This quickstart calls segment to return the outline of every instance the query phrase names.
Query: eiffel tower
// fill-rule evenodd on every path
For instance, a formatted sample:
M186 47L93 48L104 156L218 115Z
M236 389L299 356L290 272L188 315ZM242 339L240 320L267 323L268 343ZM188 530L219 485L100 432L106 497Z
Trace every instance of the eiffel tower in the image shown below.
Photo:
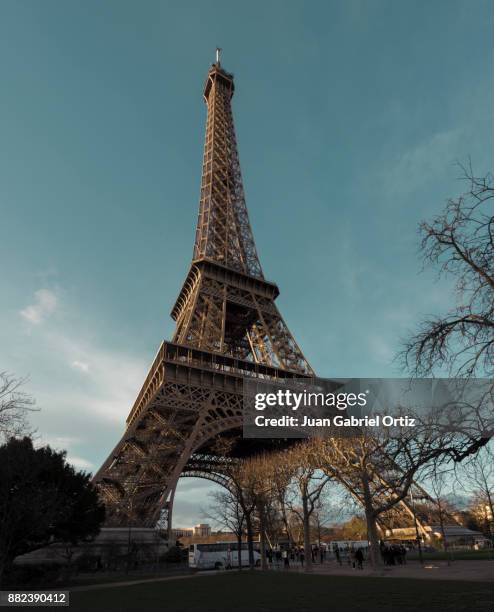
M249 377L277 380L292 377L314 377L314 372L291 334L275 303L279 290L275 284L265 279L257 253L246 207L231 105L235 78L221 66L219 49L214 62L208 70L203 92L207 113L198 220L191 265L171 313L176 326L172 340L163 342L126 421L126 431L94 478L107 508L106 527L125 527L131 519L134 526L153 527L159 523L163 529L170 529L174 491L181 476L198 476L225 484L221 469L225 456L218 441L225 437L234 440L227 456L241 458L259 451L264 441L243 439L238 435L242 426L242 392L244 378Z

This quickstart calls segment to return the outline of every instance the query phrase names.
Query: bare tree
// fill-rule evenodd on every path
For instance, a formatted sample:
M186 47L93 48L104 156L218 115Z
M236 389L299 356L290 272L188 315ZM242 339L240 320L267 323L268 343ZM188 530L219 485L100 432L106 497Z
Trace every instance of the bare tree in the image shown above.
M443 550L447 553L448 551L448 543L446 531L446 522L452 513L453 509L447 498L446 492L448 487L448 484L451 479L451 471L439 468L433 471L429 481L430 485L429 489L434 500L441 533ZM447 560L449 566L451 560L449 554Z
M26 378L16 378L7 372L0 372L0 441L6 442L12 437L17 437L32 434L28 421L28 414L35 410L35 401L31 396L21 391L22 386L26 383Z
M237 524L236 534L238 540L240 531L240 523L247 536L249 563L250 568L254 568L254 537L256 521L259 522L258 529L261 539L261 559L265 567L266 563L265 550L265 505L269 499L268 494L271 484L266 478L266 466L268 462L267 456L255 456L242 461L232 460L225 468L224 474L227 478L229 483L228 491L223 493L222 502L228 501L229 508L218 508L219 504L215 504L216 508L211 517L224 524L227 519L230 527L233 531L233 523Z
M269 523L268 516L268 509L272 509L272 501L274 485L274 475L276 472L276 455L261 454L244 461L239 471L241 488L243 493L244 499L248 500L253 506L259 523L258 528L260 543L261 565L262 569L267 569L266 549L267 547L267 532Z
M275 454L270 457L271 468L269 476L271 483L271 493L278 510L280 518L290 545L291 546L294 539L292 532L292 525L290 519L290 511L288 507L287 497L289 492L290 485L293 475L294 466L280 459L280 454Z
M279 504L275 497L270 496L266 499L265 510L265 525L264 523L267 545L271 548L280 543L280 540L286 536L286 524Z
M359 540L367 538L367 523L365 518L359 514L353 516L348 520L336 527L336 539L347 540Z
M244 516L248 545L249 565L251 569L254 567L254 513L256 508L258 484L258 475L251 461L245 461L232 463L227 473L230 483L230 488L234 496L237 500Z
M245 514L238 497L234 490L225 489L220 491L215 491L211 493L212 502L206 511L203 511L205 517L209 518L225 527L235 534L237 541L237 557L239 569L242 569L241 551L242 549L242 538L245 532Z
M491 539L493 535L494 513L494 458L491 446L486 446L461 467L463 473L466 478L466 483L473 492L476 506L481 509L480 513Z
M355 435L348 437L337 436L325 439L315 439L310 442L313 465L317 465L327 474L343 485L364 509L370 546L371 560L373 565L380 565L378 528L383 528L386 516L400 509L410 516L414 514L407 500L412 487L418 489L416 482L420 477L424 477L439 464L450 460L450 454L462 443L455 432L445 431L435 423L434 416L418 419L415 428L398 427L392 434L383 429L373 428L356 428ZM421 490L421 495L426 496L425 492Z
M323 529L328 526L330 522L334 521L337 517L341 516L342 511L341 507L339 508L334 505L330 504L326 494L323 494L317 501L313 510L311 522L317 536L319 549L321 546Z
M293 508L290 499L288 499L287 506L287 515L288 521L291 537L290 543L300 546L304 544L304 535L303 522L300 518L300 512L296 513Z
M247 538L249 561L249 565L252 569L254 565L254 516L256 508L259 483L259 476L257 468L255 466L257 458L240 461L232 458L224 467L224 475L228 481L228 490L232 497L239 505L238 512L243 514L243 519ZM235 442L234 438L226 439L218 437L213 447L215 452L222 456L229 456L233 447Z
M283 454L284 463L291 466L294 495L289 503L290 510L298 517L303 526L304 552L306 561L305 566L306 571L310 571L312 567L312 547L311 518L318 507L318 503L325 487L331 478L316 467L312 453L312 446L304 442Z
M451 275L456 279L457 303L448 313L425 320L415 335L406 341L403 354L405 363L410 370L420 376L430 375L438 368L447 368L451 375L462 376L486 375L490 377L494 374L494 217L492 205L494 197L494 177L489 174L482 178L476 177L470 167L462 167L469 188L467 192L455 199L450 199L444 212L431 222L421 222L423 263L439 267L439 275Z

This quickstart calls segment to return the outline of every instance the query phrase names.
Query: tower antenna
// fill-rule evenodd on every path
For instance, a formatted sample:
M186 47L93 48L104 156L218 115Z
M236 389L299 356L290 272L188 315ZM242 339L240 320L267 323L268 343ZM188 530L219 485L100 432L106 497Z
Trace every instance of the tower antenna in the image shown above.
M222 49L217 47L216 50L216 63L219 67L220 63L220 57L221 51Z

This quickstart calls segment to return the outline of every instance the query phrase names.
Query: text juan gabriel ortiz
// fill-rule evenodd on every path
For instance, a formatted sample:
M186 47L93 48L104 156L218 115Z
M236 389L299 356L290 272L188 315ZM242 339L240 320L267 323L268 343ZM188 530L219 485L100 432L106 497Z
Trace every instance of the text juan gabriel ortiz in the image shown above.
M275 392L263 393L256 393L254 397L256 411L263 411L268 408L287 409L295 412L300 409L327 408L332 408L342 411L354 408L360 409L367 406L369 391L358 393L333 393L311 392L305 390L298 392L286 389L279 389ZM255 416L254 422L257 427L326 427L330 426L343 427L415 427L415 419L408 416L397 416L376 414L363 416L358 416L346 414L339 414L323 417L304 414L300 417L292 414L286 414L279 416L267 416L264 414Z

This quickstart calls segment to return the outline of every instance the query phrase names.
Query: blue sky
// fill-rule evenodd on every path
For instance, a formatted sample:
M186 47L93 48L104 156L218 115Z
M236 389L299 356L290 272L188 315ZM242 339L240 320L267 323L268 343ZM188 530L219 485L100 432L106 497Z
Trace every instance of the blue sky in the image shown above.
M235 2L15 1L3 0L0 9L0 214L0 369L31 378L25 389L36 397L41 412L34 417L41 439L67 450L74 464L95 471L122 433L124 421L161 340L170 337L174 328L169 313L190 262L197 212L205 113L201 95L202 83L217 46L223 47L223 65L237 77L234 109L248 208L264 272L282 289L278 304L305 354L320 375L339 377L399 376L393 360L401 339L424 314L446 311L454 299L448 282L437 283L433 272L420 272L417 223L439 212L447 198L462 191L455 162L471 158L478 174L493 168L494 134L493 26L494 5L488 1L267 1ZM180 486L175 517L178 525L198 522L209 485L193 480Z

